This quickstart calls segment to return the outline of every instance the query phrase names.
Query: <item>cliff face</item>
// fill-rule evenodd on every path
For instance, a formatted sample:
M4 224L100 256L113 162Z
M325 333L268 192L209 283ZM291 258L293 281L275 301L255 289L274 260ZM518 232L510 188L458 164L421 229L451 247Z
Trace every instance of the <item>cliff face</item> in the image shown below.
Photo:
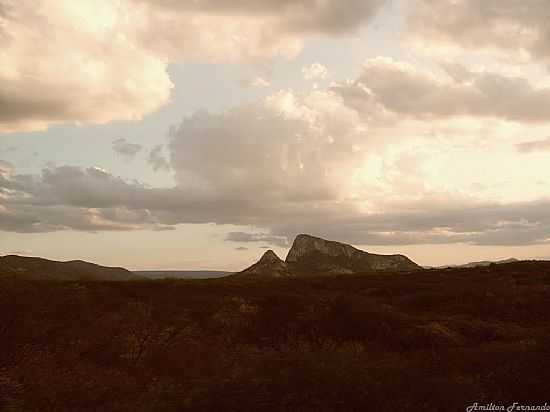
M332 257L343 257L351 259L359 250L350 245L345 244L333 241L330 241L304 234L301 234L296 237L290 250L286 258L286 262L298 263L313 253L319 254Z
M350 245L334 241L330 241L304 234L296 237L285 261L280 260L272 250L266 252L258 262L242 272L241 274L268 276L274 277L291 276L346 274L391 271L410 271L422 268L404 255L382 255L365 252Z
M378 271L408 271L420 269L418 265L405 256L401 255L382 255L369 253L358 249L350 245L326 240L308 235L302 234L296 237L286 259L286 263L293 266L295 272L318 274L348 274Z

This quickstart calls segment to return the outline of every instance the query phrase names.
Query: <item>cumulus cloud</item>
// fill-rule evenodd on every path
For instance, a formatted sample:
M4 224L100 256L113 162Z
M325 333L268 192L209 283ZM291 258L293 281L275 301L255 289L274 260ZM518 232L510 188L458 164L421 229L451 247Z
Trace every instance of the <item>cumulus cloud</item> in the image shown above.
M550 138L546 138L548 139L537 140L520 143L516 145L517 150L521 153L533 153L537 152L550 151Z
M262 1L186 2L146 0L123 0L115 2L108 0L3 0L0 19L0 133L7 132L42 130L55 123L105 123L115 120L137 120L167 103L173 85L167 73L167 64L187 58L198 58L216 62L233 62L296 55L308 35L316 33L340 33L355 29L374 15L385 0L332 0L320 2L311 0Z
M242 214L254 216L256 210L278 208L282 203L281 214L303 201L322 203L336 201L345 196L346 182L353 170L361 164L364 155L359 144L366 134L359 126L361 122L356 112L346 107L339 96L331 92L315 92L301 99L289 91L282 91L257 104L236 108L220 114L197 113L187 118L171 132L169 148L176 179L182 185L229 208L239 208Z
M267 228L273 220L317 216L321 218L355 208L345 203L349 178L365 159L360 143L366 137L358 114L344 105L341 97L329 91L312 93L306 96L298 96L289 91L283 91L255 104L240 107L218 114L199 112L185 118L179 126L172 128L168 149L177 185L170 189L149 188L138 182L127 182L99 168L84 169L66 166L45 169L41 176L10 174L1 180L4 230L45 231L66 228L82 229L87 228L133 228L138 221L144 226L174 225L180 223L197 223L240 224ZM130 213L123 222L113 211Z
M324 79L328 76L328 72L327 67L317 62L310 65L311 66L306 66L302 68L302 72L304 79L309 80L313 80Z
M380 57L366 61L361 75L355 81L334 87L346 100L351 107L370 115L377 109L421 119L440 118L455 116L492 117L521 122L548 122L550 118L550 88L531 84L526 78L506 76L496 73L482 71L478 72L471 71L464 67L446 67L447 74L430 72L399 61Z
M520 0L486 0L482 1L474 0L413 0L410 8L409 24L411 36L425 47L441 46L446 47L458 47L466 49L483 49L502 51L510 56L510 52L517 53L522 52L535 59L546 61L550 58L550 29L548 25L549 13L547 0L531 0L527 2Z
M170 229L181 223L208 223L237 225L255 229L231 232L226 240L245 244L253 242L283 246L297 233L306 232L357 244L415 244L424 243L523 244L547 243L550 230L550 202L541 198L550 190L526 184L544 168L536 160L516 170L508 166L514 162L491 147L482 150L477 144L472 149L458 148L428 136L414 143L394 144L390 149L374 145L377 131L335 91L314 91L304 95L283 91L258 102L215 114L199 112L189 116L171 130L167 149L176 184L170 188L155 188L136 181L125 180L101 169L64 166L47 168L39 175L18 174L12 168L4 168L0 176L0 228L7 231L40 232L69 229L95 231L101 230ZM473 197L470 188L474 183L482 187L501 178L503 186L489 187L489 196ZM498 203L495 194L511 188L512 196ZM404 128L394 128L390 133L399 134ZM534 196L525 194L534 187Z
M129 160L133 159L142 149L142 145L137 144L129 142L125 138L121 138L113 141L112 148L117 154L124 157Z
M427 68L388 59L368 59L358 79L301 95L285 89L259 101L218 113L195 112L170 129L168 144L151 147L147 159L154 170L173 170L176 184L170 188L157 188L119 177L97 167L50 166L37 175L19 174L11 164L0 161L0 230L22 232L46 232L58 230L169 230L182 223L230 224L252 229L228 233L227 242L268 244L285 247L296 233L306 232L357 244L466 243L484 245L520 245L550 242L550 186L540 178L548 166L534 155L527 164L515 167L517 152L528 153L550 149L545 125L550 117L550 89L544 83L488 70L474 70L456 63ZM166 103L172 86L165 69L169 63L194 58L216 62L240 62L296 54L309 34L340 34L357 28L375 14L383 0L256 0L178 2L171 0L72 1L64 0L0 0L0 107L0 132L39 129L61 122L102 123L117 119L136 119ZM416 36L463 47L523 50L534 58L548 58L546 17L540 0L535 0L526 7L516 0L446 1L415 0L411 26ZM112 144L115 152L131 158L143 148L121 138ZM314 80L327 77L327 69L317 62L303 69L304 78ZM266 86L266 80L257 77L255 85ZM522 142L527 132L533 141Z
M86 123L106 123L116 119L128 120L139 119L146 113L153 111L167 101L172 84L166 72L166 65L142 47L137 47L131 36L132 28L125 17L123 6L106 0L95 1L19 0L4 0L5 12L0 17L0 24L4 34L0 39L0 103L3 109L0 114L0 132L45 129L48 125L67 121ZM132 13L126 17L134 18Z

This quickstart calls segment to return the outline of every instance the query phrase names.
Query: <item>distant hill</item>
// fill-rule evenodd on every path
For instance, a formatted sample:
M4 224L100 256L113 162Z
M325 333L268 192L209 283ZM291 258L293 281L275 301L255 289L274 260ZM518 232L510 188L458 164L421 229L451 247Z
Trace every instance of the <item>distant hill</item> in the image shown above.
M327 240L305 234L300 234L295 239L285 261L281 260L272 250L267 251L258 262L241 272L238 276L253 276L284 277L318 275L338 275L379 272L397 272L418 270L422 268L407 257L399 254L389 255L372 254L358 249L348 244Z
M46 280L69 281L121 281L140 280L144 278L123 268L117 267L107 267L79 260L63 262L50 260L36 257L27 257L15 255L0 256L0 278L14 278L26 280Z
M161 271L156 271L135 271L132 272L142 277L150 279L199 279L220 278L231 274L233 272L219 271L209 271L205 270L195 271L179 271L175 270Z
M449 268L467 268L486 267L491 265L492 264L505 264L510 263L519 262L519 260L514 258L511 258L502 260L494 261L482 261L470 262L465 264L459 265L446 265L435 267L440 269Z

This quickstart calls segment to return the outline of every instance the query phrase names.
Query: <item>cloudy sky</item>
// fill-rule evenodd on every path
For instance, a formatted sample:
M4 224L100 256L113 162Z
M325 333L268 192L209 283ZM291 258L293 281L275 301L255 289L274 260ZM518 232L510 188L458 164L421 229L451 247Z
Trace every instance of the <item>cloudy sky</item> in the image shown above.
M550 8L544 0L0 0L0 254L15 253L58 259L83 259L135 269L242 269L269 247L284 257L293 236L302 232L344 241L373 252L404 253L421 264L432 265L485 259L550 257Z

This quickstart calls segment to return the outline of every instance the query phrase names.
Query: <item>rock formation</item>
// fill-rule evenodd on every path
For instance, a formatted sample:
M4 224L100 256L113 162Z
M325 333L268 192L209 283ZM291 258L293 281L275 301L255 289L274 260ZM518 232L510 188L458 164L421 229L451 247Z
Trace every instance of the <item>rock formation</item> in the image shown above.
M274 251L270 249L271 250L266 251L257 263L254 264L240 273L240 275L245 275L273 277L286 277L292 275L288 269L288 265L276 255Z
M358 249L350 245L323 239L305 234L301 234L296 237L284 263L271 249L265 253L259 261L241 273L245 275L257 275L277 277L288 276L342 275L349 274L380 272L385 271L390 272L414 271L422 268L404 255L382 255L369 253Z
M408 271L420 269L418 265L405 256L401 255L382 255L369 253L358 249L350 245L323 239L300 233L295 239L286 259L287 264L292 265L294 272L317 274L348 274L378 271Z

